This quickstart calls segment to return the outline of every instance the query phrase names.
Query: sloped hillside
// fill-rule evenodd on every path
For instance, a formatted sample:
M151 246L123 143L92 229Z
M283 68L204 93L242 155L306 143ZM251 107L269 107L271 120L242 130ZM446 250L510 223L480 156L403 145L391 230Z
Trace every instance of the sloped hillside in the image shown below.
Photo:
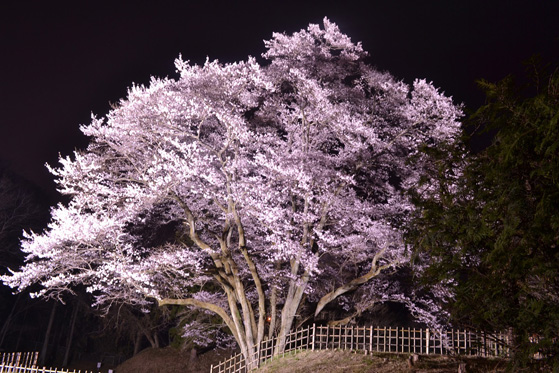
M506 362L502 360L491 359L464 358L444 356L421 356L419 360L411 366L407 355L387 354L379 354L367 355L346 351L322 350L320 351L305 351L276 359L260 368L257 373L317 373L392 373L397 372L454 373L458 372L460 363L466 363L466 369L467 373L478 372L505 372Z
M116 368L116 373L190 373L209 372L211 364L215 364L231 355L234 352L230 350L213 350L197 356L192 356L191 351L182 351L178 349L170 347L164 348L149 348L142 351L132 358L124 362Z
M346 351L323 350L319 351L305 351L289 354L283 357L274 359L257 370L258 373L390 373L400 372L431 373L458 373L460 363L466 363L467 373L506 372L506 361L498 359L487 359L441 356L420 356L419 361L410 366L407 355L387 354L378 354L368 355ZM116 373L171 373L210 372L210 364L215 364L229 356L233 352L223 350L211 351L192 358L189 352L168 347L160 349L147 349L116 367Z

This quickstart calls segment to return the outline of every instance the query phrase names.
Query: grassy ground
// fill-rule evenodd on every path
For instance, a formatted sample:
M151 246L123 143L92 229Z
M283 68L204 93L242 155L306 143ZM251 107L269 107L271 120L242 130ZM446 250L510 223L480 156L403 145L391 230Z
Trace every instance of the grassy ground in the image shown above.
M418 373L423 372L437 373L458 372L459 364L464 362L468 373L479 372L505 372L506 361L495 359L486 359L459 357L421 355L418 361L411 365L409 361L409 355L387 354L378 354L368 355L346 351L323 350L321 351L304 351L274 359L259 369L257 373L313 373L317 372L326 373L369 373L414 372Z
M189 351L183 351L170 347L157 349L155 348L149 348L141 352L132 358L124 362L115 369L115 373L200 373L210 372L210 368L211 364L216 364L223 360L228 358L234 352L230 350L213 350L200 355L193 357Z
M459 363L466 363L468 373L483 372L505 372L506 361L498 359L486 359L428 355L420 355L419 360L411 366L408 361L409 355L401 354L376 353L369 355L347 351L326 350L314 351L305 350L273 359L259 369L254 373L371 373L424 372L435 373L458 372ZM230 356L232 351L217 350L208 352L193 358L188 351L182 351L168 347L160 349L146 349L131 359L116 367L115 373L168 373L209 372L210 364L215 364Z

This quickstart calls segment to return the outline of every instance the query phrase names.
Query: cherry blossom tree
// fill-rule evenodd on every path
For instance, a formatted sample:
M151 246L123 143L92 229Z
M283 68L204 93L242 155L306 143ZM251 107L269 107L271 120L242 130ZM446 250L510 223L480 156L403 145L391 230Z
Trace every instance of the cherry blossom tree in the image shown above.
M278 337L277 353L281 351L301 304L315 299L317 315L329 302L364 285L387 269L404 265L408 259L400 229L413 207L403 191L419 182L431 159L420 150L426 144L433 146L457 140L461 110L428 82L418 79L410 86L367 65L361 43L354 43L326 18L323 28L314 24L292 35L274 33L263 56L269 62L261 66L254 57L231 65L208 60L202 67L177 59L178 79L153 79L148 87L134 85L125 98L104 118L95 118L81 130L92 139L88 149L60 159L61 167L49 169L57 178L60 192L71 197L70 203L52 209L52 221L46 232L27 234L21 248L27 255L26 266L1 279L19 290L38 282L43 287L36 295L56 298L77 284L86 284L100 306L123 301L143 307L154 299L161 305L182 305L202 308L221 316L250 364L267 328ZM332 279L334 265L349 270Z

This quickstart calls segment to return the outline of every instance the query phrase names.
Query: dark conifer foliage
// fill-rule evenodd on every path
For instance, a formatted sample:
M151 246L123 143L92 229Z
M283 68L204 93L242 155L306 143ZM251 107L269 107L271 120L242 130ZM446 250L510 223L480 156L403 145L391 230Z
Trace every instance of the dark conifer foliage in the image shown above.
M455 322L472 327L493 330L505 330L510 328L516 337L515 363L526 364L535 352L543 351L550 364L559 366L557 338L559 333L559 202L559 68L543 69L532 60L527 65L530 75L519 85L511 75L497 83L479 81L487 96L486 104L479 108L468 120L469 125L479 128L484 127L495 134L492 144L484 150L464 161L458 154L454 159L441 160L439 177L443 177L457 163L467 163L464 173L458 177L456 185L449 184L442 198L428 200L416 194L416 202L422 206L413 222L414 226L408 237L419 253L429 253L430 268L425 277L428 282L453 281L456 298L450 306Z

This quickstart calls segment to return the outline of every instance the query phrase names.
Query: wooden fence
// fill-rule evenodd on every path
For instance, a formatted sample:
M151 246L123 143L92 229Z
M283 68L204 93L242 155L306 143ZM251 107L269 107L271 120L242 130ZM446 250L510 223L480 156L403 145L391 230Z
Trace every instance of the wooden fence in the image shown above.
M326 326L314 325L291 332L287 337L284 353L306 349L314 350L323 349L354 350L366 352L411 353L420 354L463 355L489 357L508 357L510 353L509 344L509 335L503 333L495 334L462 330L450 330L442 332L436 332L429 329L388 327ZM212 367L210 373L242 373L249 372L264 364L272 358L277 339L270 339L262 342L259 349L254 355L254 367L248 367L242 354L236 354Z
M39 352L14 352L12 353L0 353L1 358L1 362L0 369L2 369L6 365L18 366L25 367L29 367L34 366L37 364ZM0 370L1 373L7 370Z
M68 370L55 368L37 367L38 356L39 352L17 352L13 353L1 353L0 373L82 373L81 370ZM83 371L83 373L92 373L94 372Z
M0 364L0 373L94 373L93 371L89 371L85 370L83 371L75 369L71 370L72 369L50 368L33 366L31 367L25 367L14 365L9 365Z

